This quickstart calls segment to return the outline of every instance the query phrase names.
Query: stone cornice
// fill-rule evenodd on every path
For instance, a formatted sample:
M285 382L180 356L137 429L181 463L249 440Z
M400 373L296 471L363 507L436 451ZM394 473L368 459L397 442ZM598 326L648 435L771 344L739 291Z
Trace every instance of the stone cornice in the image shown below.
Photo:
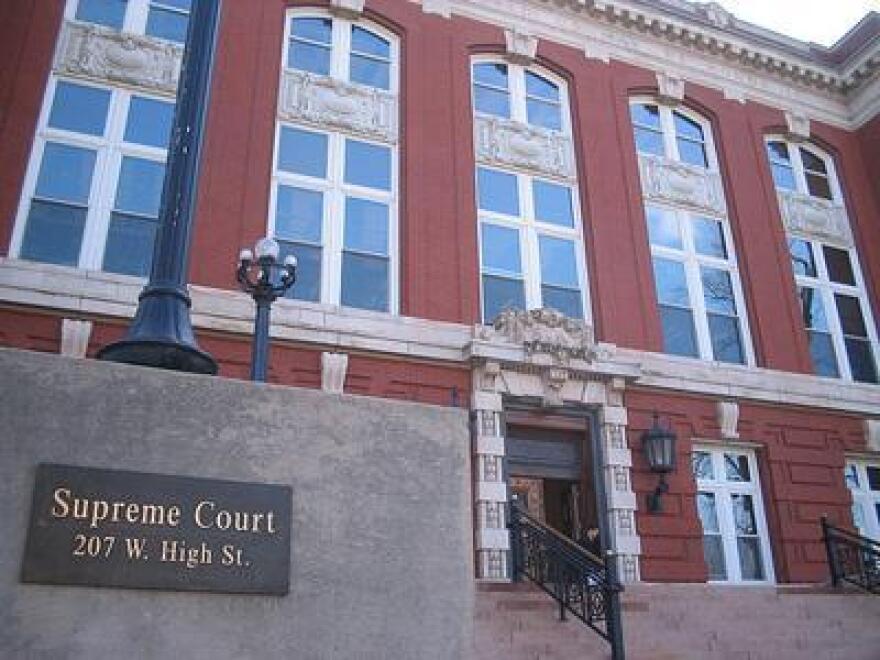
M880 73L880 38L871 41L858 53L838 67L816 57L816 47L739 21L716 5L691 3L684 0L664 0L650 3L637 0L507 0L504 4L487 0L444 0L444 10L450 15L454 14L507 28L527 29L534 36L584 50L588 57L604 60L616 59L653 70L674 73L689 81L721 90L727 98L740 101L753 100L784 109L797 108L811 118L847 129L855 129L880 111L880 99L875 96L861 97L860 91ZM851 101L860 100L859 108L851 108Z
M318 348L361 352L464 366L494 361L510 365L521 365L524 370L560 366L554 362L547 362L507 336L484 328L280 299L273 307L271 334L275 339ZM635 385L701 395L728 400L749 400L773 404L803 406L880 417L880 387L767 369L723 364L622 348L597 341L586 360L574 353L563 367L579 379L619 377ZM47 265L0 257L0 304L46 309L61 316L79 319L127 319L133 317L143 280L133 277ZM241 292L191 286L195 328L249 337L253 330L253 301Z

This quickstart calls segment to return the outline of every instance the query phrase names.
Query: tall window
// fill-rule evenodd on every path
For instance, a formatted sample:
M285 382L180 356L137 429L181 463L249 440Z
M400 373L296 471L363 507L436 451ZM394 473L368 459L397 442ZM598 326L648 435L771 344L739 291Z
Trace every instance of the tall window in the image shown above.
M117 30L162 38L182 44L185 40L192 0L72 0L67 6L67 17L79 21L97 24Z
M880 464L854 460L847 462L845 469L845 477L847 486L851 492L853 501L852 508L853 522L859 534L880 542Z
M703 531L704 556L709 572L709 580L723 582L773 582L773 571L769 543L754 452L749 450L707 447L696 447L692 454L692 469L697 485L697 509Z
M12 254L23 259L145 276L149 270L158 215L174 103L130 91L60 78L51 80L28 171L13 239Z
M483 322L490 323L504 309L553 308L573 318L583 319L588 312L586 297L584 252L577 189L571 182L551 175L521 170L502 163L478 164L476 175ZM567 100L564 85L545 74L517 65L493 61L476 61L473 65L472 91L474 115L497 117L532 126L549 134L570 135Z
M295 254L299 263L297 284L288 295L300 299L388 312L397 310L397 151L394 146L314 122L286 121L278 122L269 229L281 245L284 254ZM289 14L284 59L286 68L320 78L336 79L352 85L397 93L397 42L383 31L341 18L307 13Z
M655 285L663 335L663 349L666 353L731 363L752 364L754 360L749 336L743 296L730 227L725 217L696 209L688 195L683 195L680 203L674 197L666 200L646 199L645 210ZM660 168L682 163L690 167L689 186L694 189L711 184L707 176L717 176L717 163L708 122L685 109L675 109L647 100L635 100L629 107L637 151L646 158L655 158Z
M847 244L835 244L827 239L820 239L805 232L788 233L789 249L803 323L808 336L813 369L817 375L877 384L880 359L880 345L868 302L855 249ZM831 158L811 145L794 145L782 140L772 139L767 142L768 159L776 188L787 193L826 200L834 204L842 204L839 185L836 179Z

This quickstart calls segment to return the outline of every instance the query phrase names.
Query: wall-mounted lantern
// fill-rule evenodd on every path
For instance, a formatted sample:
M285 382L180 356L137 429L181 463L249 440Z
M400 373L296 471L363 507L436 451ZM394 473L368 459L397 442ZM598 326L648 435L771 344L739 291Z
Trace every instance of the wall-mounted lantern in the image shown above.
M657 414L655 412L652 427L643 433L642 438L644 452L651 471L660 475L659 483L654 492L649 494L647 499L648 511L652 513L662 512L662 495L667 492L669 488L665 478L667 474L675 470L675 452L676 436L671 428L664 428L660 426Z

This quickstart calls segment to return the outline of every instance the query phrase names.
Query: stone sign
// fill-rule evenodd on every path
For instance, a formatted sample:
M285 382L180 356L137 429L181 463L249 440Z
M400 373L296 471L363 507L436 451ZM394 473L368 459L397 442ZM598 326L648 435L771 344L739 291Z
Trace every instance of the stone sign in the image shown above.
M284 595L289 592L291 487L40 463L37 468L31 516L22 570L22 582L197 591Z

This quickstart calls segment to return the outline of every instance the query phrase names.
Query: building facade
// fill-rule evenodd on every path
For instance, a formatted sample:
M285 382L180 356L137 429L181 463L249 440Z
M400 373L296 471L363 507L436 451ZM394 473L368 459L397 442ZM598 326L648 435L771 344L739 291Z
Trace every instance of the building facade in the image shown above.
M324 2L226 0L223 6L190 262L194 323L201 346L219 360L221 377L247 377L253 308L234 280L238 251L268 234L299 261L296 287L273 310L270 382L471 409L475 575L480 580L507 580L511 572L505 503L517 496L538 518L579 541L594 526L617 558L625 582L810 583L828 580L819 517L880 540L880 15L872 12L831 50L805 44L739 21L714 3L617 1L339 0ZM15 0L0 8L0 150L0 341L6 346L85 357L122 336L149 270L189 0ZM658 483L642 452L642 436L656 417L678 436L676 462L658 513L646 507Z

